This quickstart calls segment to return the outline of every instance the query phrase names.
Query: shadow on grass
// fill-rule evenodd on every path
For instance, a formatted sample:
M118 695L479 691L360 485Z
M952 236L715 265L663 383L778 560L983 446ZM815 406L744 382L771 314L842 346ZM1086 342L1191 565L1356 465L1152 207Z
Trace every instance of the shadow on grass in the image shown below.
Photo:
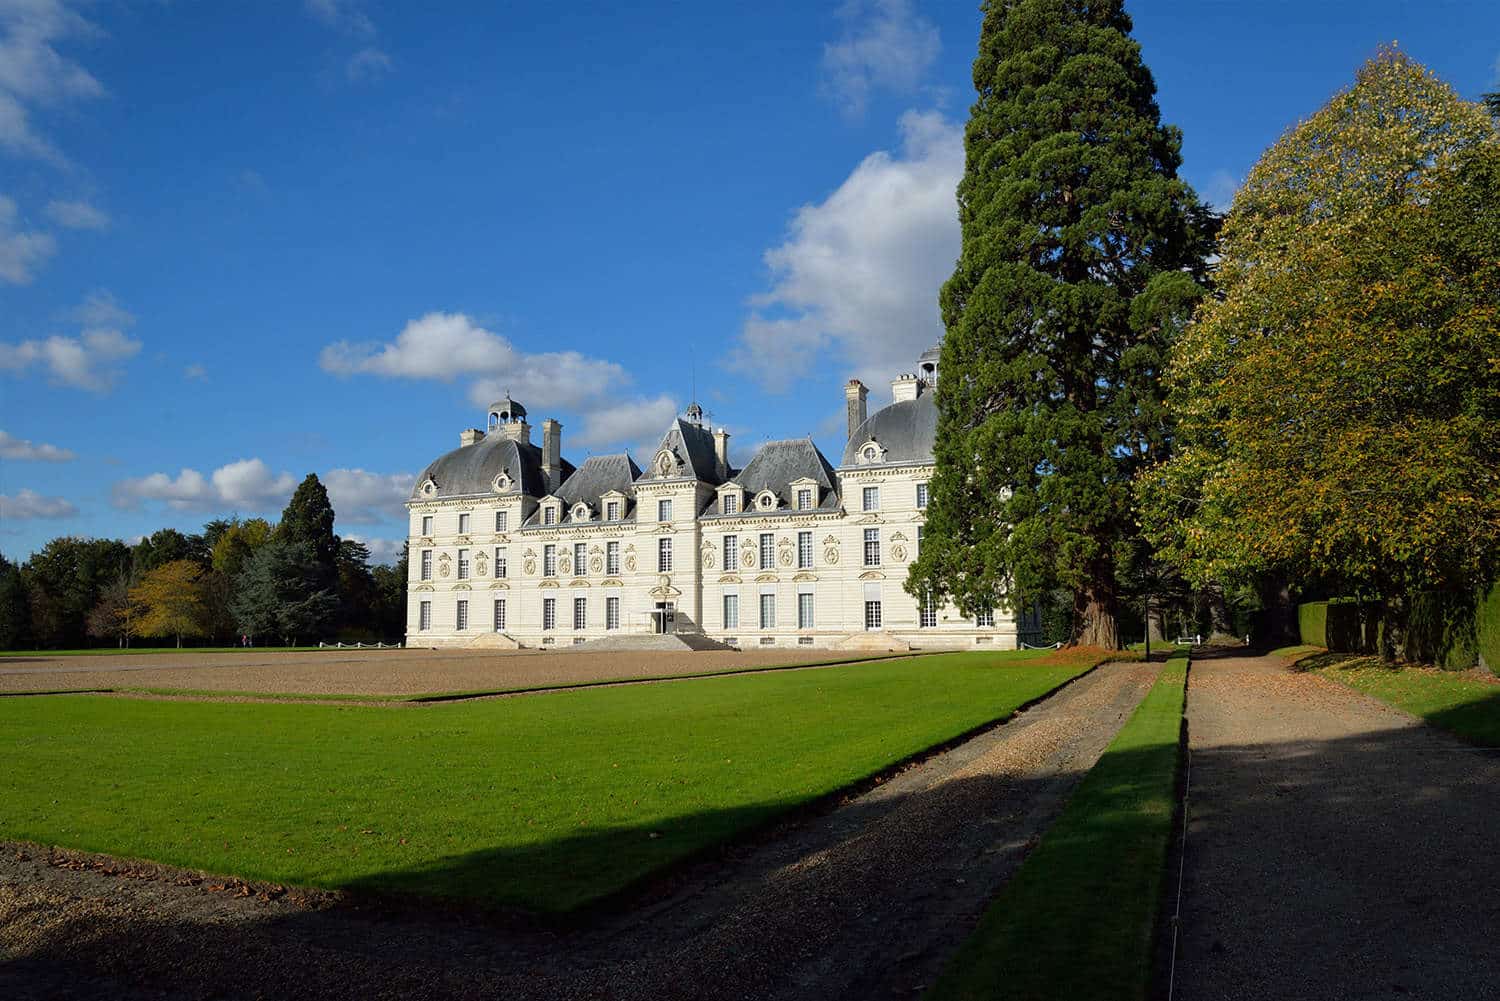
M1041 777L972 776L904 794L885 790L728 847L716 848L564 923L434 902L404 892L490 896L525 876L588 883L586 868L611 859L648 858L680 836L730 830L781 809L781 802L686 814L659 825L586 832L536 845L470 852L360 879L337 905L314 910L173 885L170 875L150 883L53 869L42 872L40 897L9 854L0 861L0 996L98 998L273 996L347 998L434 996L723 998L862 998L911 995L951 958L980 913L1062 808L1080 776L1065 770ZM1500 868L1474 863L1493 854L1493 832L1500 828L1500 765L1421 730L1363 732L1337 740L1224 746L1202 754L1193 782L1209 792L1231 766L1241 772L1226 812L1195 817L1189 851L1210 851L1215 868L1189 881L1195 933L1183 941L1183 962L1200 989L1232 974L1236 997L1282 997L1312 954L1333 997L1366 984L1420 981L1431 996L1477 997L1500 979L1500 950L1453 948L1455 943L1500 939ZM1048 946L1063 956L1088 957L1090 926L1120 920L1114 889L1084 881L1055 889L1067 908L1085 900L1091 922ZM1100 814L1089 823L1098 844L1135 817ZM1121 782L1156 752L1122 752Z

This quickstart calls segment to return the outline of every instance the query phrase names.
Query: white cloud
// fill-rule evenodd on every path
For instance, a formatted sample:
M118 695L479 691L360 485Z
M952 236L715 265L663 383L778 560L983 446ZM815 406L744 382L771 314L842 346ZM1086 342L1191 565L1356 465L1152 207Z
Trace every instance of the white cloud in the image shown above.
M53 200L47 204L45 211L54 222L67 229L84 230L102 230L107 228L111 222L109 216L99 208L84 200Z
M260 511L278 503L284 504L297 484L290 473L274 474L262 460L254 458L236 461L220 467L207 476L192 468L183 468L175 478L160 472L139 478L127 478L114 484L112 502L117 508L134 509L147 500L161 501L176 510L212 510L237 509Z
M911 371L919 354L943 336L937 301L940 286L951 273L961 245L954 190L963 170L962 125L947 120L938 112L907 112L899 121L903 140L900 154L881 151L869 155L831 195L820 203L801 207L792 219L787 240L763 255L772 275L771 290L755 298L731 361L753 373L770 390L788 389L819 352L832 352L849 373L878 384L898 371Z
M97 28L61 0L5 0L0 3L0 147L16 155L29 156L61 164L66 162L62 154L32 127L30 113L35 107L52 108L69 101L96 98L106 93L101 83L79 64L58 52L57 44L67 39L97 35Z
M98 289L89 293L82 304L68 311L65 315L85 327L124 329L135 324L135 316L127 310L123 308L108 290Z
M408 322L392 342L355 344L345 340L326 346L319 356L323 370L342 376L361 374L449 382L466 377L472 379L467 396L476 407L484 407L507 394L523 402L540 400L584 419L580 440L586 443L631 441L629 434L608 434L609 427L592 416L609 412L629 413L636 406L645 406L652 421L663 412L663 397L620 404L633 380L621 364L571 351L525 353L504 337L482 327L465 314L434 312ZM661 428L670 420L670 415L660 421Z
M638 445L645 442L644 448L653 448L679 411L676 401L666 393L652 398L634 398L588 411L585 415L580 430L574 437L575 443L584 448L595 448L607 445Z
M207 369L203 365L194 363L189 365L184 368L184 378L193 381L206 381L208 377Z
M174 476L161 472L117 481L112 488L112 504L123 509L137 509L145 502L160 502L175 510L214 511L277 512L286 505L299 480L286 470L276 474L260 457L231 462L206 474L194 468L183 468ZM416 476L410 473L380 474L358 469L332 469L320 475L340 524L370 524L401 516Z
M410 496L416 477L415 473L380 474L358 469L341 469L328 470L321 478L326 488L338 522L345 524L368 524L403 516L405 502Z
M63 497L40 495L28 489L22 489L14 497L0 493L0 521L40 519L56 519L70 517L78 513L77 507Z
M1200 193L1203 199L1217 211L1222 212L1228 211L1241 184L1240 180L1228 170L1222 168L1214 170Z
M35 444L29 440L21 439L0 429L0 458L16 461L64 462L76 459L75 452L49 444Z
M0 280L19 285L28 284L34 279L34 270L54 254L56 249L55 239L48 233L36 230L25 230L19 223L19 213L15 201L0 194Z
M388 54L378 48L371 46L362 49L349 58L345 68L346 76L351 82L362 82L378 79L391 69L392 62Z
M369 37L374 35L376 31L373 21L364 13L358 0L306 0L305 6L309 13L327 26L343 33L356 37Z
M35 365L45 367L54 383L95 392L104 392L111 388L121 375L119 364L139 353L141 342L128 337L117 329L84 330L77 338L55 335L44 339L0 344L0 369L20 373Z
M342 533L340 537L364 544L370 552L372 564L394 565L400 556L407 539L387 539L373 538L351 533Z
M935 25L915 13L910 0L848 0L838 12L845 25L845 32L838 41L825 45L823 56L824 93L839 104L846 115L857 118L863 115L872 92L879 90L907 93L915 89L941 50L940 33Z

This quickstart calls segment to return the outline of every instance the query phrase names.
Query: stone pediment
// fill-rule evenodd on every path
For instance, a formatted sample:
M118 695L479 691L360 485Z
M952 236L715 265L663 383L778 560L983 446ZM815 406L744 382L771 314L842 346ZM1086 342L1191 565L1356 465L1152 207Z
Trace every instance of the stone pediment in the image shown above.
M718 579L718 583L742 583L742 578L737 574L723 574Z
M861 574L859 580L882 580L886 579L886 575L882 572L873 570Z
M795 582L814 582L818 580L815 574L803 572L795 575L792 579Z
M755 582L760 583L774 583L779 582L779 578L777 575L770 573L764 573L759 575L755 578Z

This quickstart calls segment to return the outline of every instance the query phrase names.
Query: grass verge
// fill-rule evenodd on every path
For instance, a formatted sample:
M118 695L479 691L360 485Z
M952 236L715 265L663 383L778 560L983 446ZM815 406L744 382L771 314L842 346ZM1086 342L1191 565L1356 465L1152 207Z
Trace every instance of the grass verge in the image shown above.
M1016 710L1109 657L1098 650L1034 656L991 652L651 685L588 689L525 698L458 703L431 712L367 706L176 702L79 697L0 700L0 836L270 881L326 888L423 894L560 914L617 893L652 874Z
M1187 668L1186 657L1168 660L1152 689L1074 793L1064 811L989 908L976 930L923 1001L954 1001L958 999L1144 999L1150 984L1154 934L1172 831Z
M1412 665L1388 665L1376 657L1338 653L1319 652L1296 662L1299 669L1311 670L1392 705L1481 747L1500 747L1500 680L1481 676L1476 672L1456 672Z

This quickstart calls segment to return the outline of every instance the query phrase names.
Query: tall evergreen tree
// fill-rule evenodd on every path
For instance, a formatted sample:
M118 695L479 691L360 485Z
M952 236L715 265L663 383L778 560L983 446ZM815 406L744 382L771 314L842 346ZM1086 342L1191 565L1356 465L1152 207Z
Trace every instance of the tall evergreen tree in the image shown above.
M1159 457L1166 443L1161 374L1169 345L1201 295L1214 220L1178 176L1180 133L1160 124L1154 85L1120 0L987 0L973 75L977 95L966 131L966 169L957 191L963 244L956 270L940 294L944 324L936 461L923 548L906 586L953 598L966 614L1001 605L1020 608L1059 586L1074 594L1072 643L1118 647L1116 564L1132 531L1130 479L1137 469Z
M309 473L297 488L283 512L277 531L278 537L294 545L309 547L324 584L330 587L336 586L340 542L333 529L335 514L325 488L316 475Z

